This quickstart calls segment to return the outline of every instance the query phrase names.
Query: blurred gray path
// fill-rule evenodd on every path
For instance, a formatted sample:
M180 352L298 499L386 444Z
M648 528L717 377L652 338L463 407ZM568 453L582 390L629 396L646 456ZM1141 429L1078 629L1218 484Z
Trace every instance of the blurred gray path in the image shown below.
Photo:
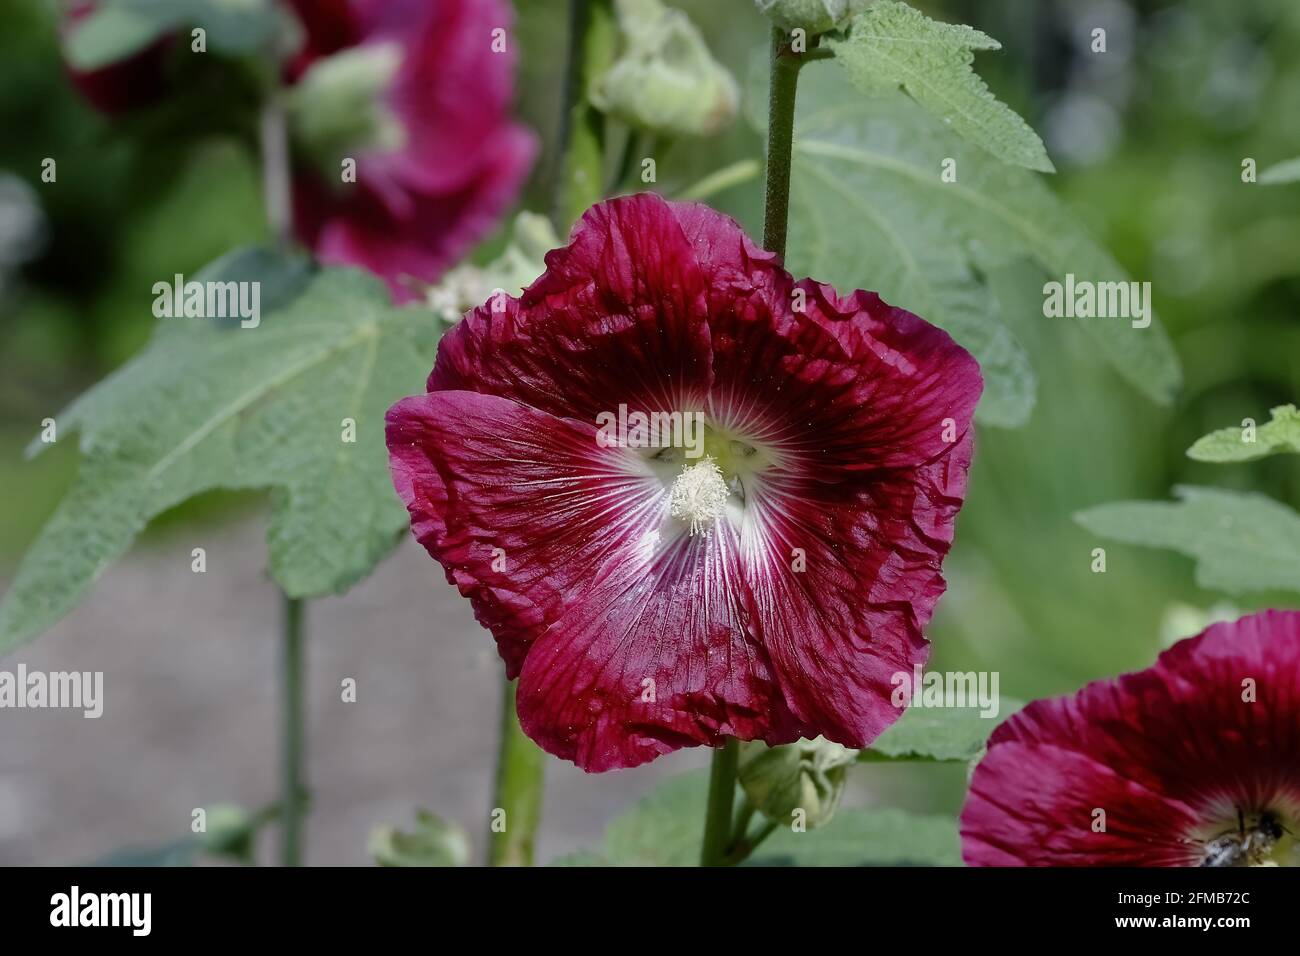
M104 671L104 716L96 721L71 710L0 710L0 864L70 864L91 861L125 845L165 843L188 834L192 809L227 800L255 807L276 798L278 593L265 574L264 522L250 517L223 526L175 529L138 546L103 576L85 602L42 638L0 659L0 669ZM308 822L307 864L367 864L366 841L373 824L408 825L419 805L466 825L481 860L496 739L500 667L492 640L421 548L409 539L373 576L342 597L312 602L309 613L309 777L315 798ZM607 820L663 777L708 762L706 750L665 757L645 768L591 776L551 760L539 861L597 842ZM190 551L199 545L207 549L207 572L192 573ZM357 679L357 703L341 702L341 680ZM263 861L274 859L273 831L260 849Z

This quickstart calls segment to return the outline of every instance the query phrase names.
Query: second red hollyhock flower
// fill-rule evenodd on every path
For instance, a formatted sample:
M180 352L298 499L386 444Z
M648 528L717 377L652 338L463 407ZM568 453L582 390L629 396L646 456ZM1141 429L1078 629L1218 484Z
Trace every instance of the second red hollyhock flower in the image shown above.
M294 90L302 89L332 72L320 96L326 108L338 111L319 132L332 148L323 167L300 161L294 184L295 225L300 237L327 263L359 265L387 279L397 298L416 297L410 281L433 282L487 233L515 199L536 154L536 138L510 118L515 51L506 31L511 24L510 5L502 0L289 0L306 28L304 47L289 68ZM373 103L347 104L378 77L383 82ZM342 182L338 160L345 154L356 161L356 182ZM345 142L348 132L364 134L354 148Z
M964 859L972 865L1141 866L1232 866L1300 863L1296 834L1300 831L1300 612L1267 611L1230 623L1220 623L1164 652L1152 669L1090 684L1073 697L1036 701L1001 725L990 738L987 754L976 769L961 819Z
M864 291L841 296L813 280L794 281L773 255L752 245L735 222L701 205L673 203L647 193L599 204L584 214L567 247L547 254L545 274L517 299L502 296L469 314L443 338L426 395L405 399L388 412L388 442L395 485L411 514L414 531L495 636L510 677L517 677L521 726L545 749L592 771L631 766L684 746L720 744L727 736L778 744L820 735L849 746L862 747L898 718L890 677L924 661L929 647L922 632L944 587L940 569L965 492L972 440L971 417L983 383L977 365L946 333ZM675 440L646 441L645 421L660 421Z

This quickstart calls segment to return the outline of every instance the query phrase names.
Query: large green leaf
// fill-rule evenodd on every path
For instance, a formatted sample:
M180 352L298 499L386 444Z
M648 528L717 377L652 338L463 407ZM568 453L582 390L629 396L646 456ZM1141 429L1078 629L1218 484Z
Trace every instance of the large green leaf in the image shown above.
M872 288L888 300L944 327L979 360L987 386L976 417L987 425L1023 425L1033 408L1036 383L1027 354L1003 321L1002 307L984 279L987 273L1018 259L1029 259L1051 277L1117 281L1127 279L1118 263L1093 240L1034 173L996 161L982 150L971 148L906 97L896 93L870 98L854 95L838 72L820 63L803 69L800 82L787 258L792 272L834 283L839 289ZM1106 359L1128 381L1151 398L1166 404L1180 385L1180 369L1172 346L1158 321L1137 329L1126 319L1048 319L1036 314L1027 320L1059 323L1063 336L1069 324L1081 327ZM940 172L945 158L955 161L956 182L944 182Z
M1198 439L1188 451L1189 457L1201 461L1220 463L1249 461L1284 453L1300 453L1300 412L1293 404L1272 408L1270 421L1247 432L1245 428L1231 427L1217 430Z
M320 272L302 294L282 310L265 316L257 327L222 326L208 319L163 318L147 350L79 399L56 419L60 437L79 430L84 459L78 478L25 557L0 610L0 652L36 636L72 607L154 516L196 494L215 488L271 488L274 493L268 540L271 573L289 595L303 597L341 591L370 571L394 546L408 519L389 482L383 418L391 402L420 390L432 362L436 324L428 311L392 308L386 288L375 278L348 269ZM223 276L259 277L273 298L286 296L292 283L254 255L229 259ZM345 441L345 420L355 421L355 441Z
M1201 586L1234 594L1276 589L1300 592L1300 514L1266 496L1211 488L1181 486L1174 489L1179 502L1120 502L1095 507L1076 516L1078 523L1095 534L1133 544L1172 549L1196 559L1196 580Z
M971 761L981 754L989 736L999 724L1022 706L1022 702L1000 697L997 715L985 717L979 708L967 707L959 708L909 707L898 721L881 735L868 749L861 752L859 760L889 760Z
M658 786L610 824L606 829L603 857L615 865L626 866L693 866L699 863L708 785L708 771L696 770L673 777Z
M829 36L827 42L855 85L868 94L900 88L961 135L1004 162L1044 172L1055 171L1040 138L1022 118L994 96L972 68L974 51L999 50L1000 43L972 27L937 22L903 2L880 0L852 18L843 37Z
M842 809L830 823L820 829L797 832L787 826L779 827L744 865L765 866L958 866L962 865L958 827L954 819L942 816L915 815L895 808L873 809Z

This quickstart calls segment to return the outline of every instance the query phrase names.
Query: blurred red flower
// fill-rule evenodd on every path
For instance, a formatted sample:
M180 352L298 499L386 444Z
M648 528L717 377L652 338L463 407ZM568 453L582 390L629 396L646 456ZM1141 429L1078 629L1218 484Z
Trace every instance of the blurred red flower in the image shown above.
M325 263L361 266L386 279L398 299L418 296L410 281L433 282L491 230L517 195L537 152L536 137L510 117L516 49L507 34L513 14L506 0L284 0L302 22L302 44L286 65L285 78L295 119L293 205L295 233ZM168 35L134 56L93 71L68 70L79 90L103 112L116 113L152 103L165 95L165 55L175 36ZM70 32L96 5L91 1L72 9L65 29ZM344 179L339 161L354 160L355 174Z
M356 182L341 183L337 165L327 173L299 162L294 181L295 226L300 237L326 263L357 264L387 279L398 298L413 298L407 277L432 283L496 224L518 193L536 155L536 137L510 119L515 57L513 42L503 36L511 21L510 5L497 0L290 0L306 28L305 45L289 67L289 80L301 83L322 59L352 49L392 48L400 55L383 101L399 125L400 146L380 146L357 156Z
M965 491L972 444L971 417L983 383L975 361L942 331L864 291L840 297L826 284L793 280L772 254L754 247L734 221L707 208L643 194L598 204L585 214L565 248L547 254L545 274L516 299L503 296L475 310L443 337L426 395L402 400L389 411L387 437L395 486L411 513L413 530L494 635L510 676L519 678L517 704L522 727L541 747L590 771L633 766L687 745L718 745L728 736L777 744L819 735L856 748L868 743L901 715L891 703L892 676L924 661L929 649L922 632L945 585L940 570ZM609 423L677 412L681 441L618 440Z
M1090 684L1073 696L1035 701L993 732L986 754L975 771L961 818L964 859L971 865L1142 866L1218 866L1300 862L1295 835L1300 827L1300 612L1268 611L1217 625L1164 651L1152 669Z

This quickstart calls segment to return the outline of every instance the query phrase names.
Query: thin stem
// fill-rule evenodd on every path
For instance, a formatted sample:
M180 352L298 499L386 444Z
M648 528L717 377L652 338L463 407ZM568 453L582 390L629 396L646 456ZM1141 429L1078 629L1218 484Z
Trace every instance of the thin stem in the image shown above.
M731 849L727 859L730 865L738 864L749 857L753 852L779 825L775 820L765 819L761 826L751 835L742 836Z
M739 743L735 738L730 738L722 747L715 750L712 758L705 824L701 855L701 866L728 866L727 847L732 835L732 815L739 754Z
M540 823L544 778L544 753L524 735L519 725L516 708L516 687L513 681L505 680L502 686L501 729L493 807L488 839L488 861L491 866L531 866L533 861L535 837Z
M303 689L304 657L304 601L286 596L283 601L281 676L281 791L280 811L281 865L292 867L301 865L304 782L305 716Z
M761 170L760 164L752 158L740 160L719 169L707 175L680 193L676 198L688 201L702 201L720 192L753 179Z
M617 36L611 0L570 0L570 33L560 140L561 147L554 187L555 208L554 215L557 232L563 236L585 210L603 196L606 134L604 114L590 103L587 92L593 78L601 74L613 60Z
M741 845L748 830L751 821L757 809L747 796L743 798L739 812L737 813L731 836L728 842L727 850L728 856L732 855L737 847Z
M302 835L305 800L305 711L303 690L304 666L304 628L305 606L303 600L282 594L281 670L280 674L281 738L280 860L283 866L300 866L302 858ZM287 121L278 78L278 62L273 53L267 59L264 101L259 126L264 207L269 227L278 246L285 250L292 242L291 175Z
M609 181L606 193L613 193L625 188L637 158L637 153L646 153L647 138L637 131L629 128L625 137L620 157L614 172Z
M803 61L800 55L793 53L786 33L775 26L771 34L768 137L763 245L767 249L784 258L786 245L795 105L798 73Z
M742 801L725 852L723 865L732 866L739 864L749 857L752 853L778 826L777 821L764 817L758 829L750 834L750 825L757 812L757 808L746 796Z
M263 187L263 197L268 224L275 242L283 249L292 242L291 170L290 166L287 122L280 91L274 87L267 92L260 119L260 139Z

